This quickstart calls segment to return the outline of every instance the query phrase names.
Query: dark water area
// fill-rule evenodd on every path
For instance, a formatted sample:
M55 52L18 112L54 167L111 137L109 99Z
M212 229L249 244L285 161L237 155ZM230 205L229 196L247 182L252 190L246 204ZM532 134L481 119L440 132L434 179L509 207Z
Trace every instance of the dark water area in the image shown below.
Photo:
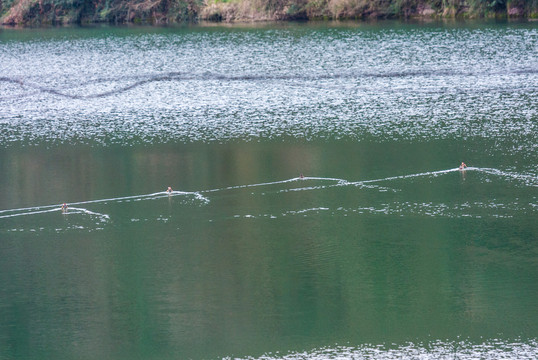
M412 24L381 22L372 24L334 23L169 27L103 27L0 30L0 352L0 359L232 359L430 359L535 359L538 355L538 164L538 23L480 22ZM464 172L457 168L462 161L468 165Z

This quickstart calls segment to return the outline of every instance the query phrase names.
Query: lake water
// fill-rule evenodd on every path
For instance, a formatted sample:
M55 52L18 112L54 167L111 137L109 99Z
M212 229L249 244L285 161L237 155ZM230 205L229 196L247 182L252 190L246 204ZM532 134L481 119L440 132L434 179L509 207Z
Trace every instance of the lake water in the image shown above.
M479 22L412 24L382 22L170 27L103 27L0 30L0 359L459 359L538 358L538 23ZM457 170L462 161L469 165L466 171Z

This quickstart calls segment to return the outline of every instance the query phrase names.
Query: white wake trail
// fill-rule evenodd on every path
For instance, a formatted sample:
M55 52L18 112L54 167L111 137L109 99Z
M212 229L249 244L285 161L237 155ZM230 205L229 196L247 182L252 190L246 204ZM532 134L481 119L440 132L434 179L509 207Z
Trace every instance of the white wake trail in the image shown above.
M33 215L47 213L52 212L61 211L61 208L57 205L56 204L56 208L45 210L31 211L19 213L10 214L8 215L4 215L0 216L0 220L2 218L8 218L20 216ZM32 209L34 208L29 208ZM5 210L8 211L10 210ZM16 210L11 210L14 211Z
M475 170L483 172L489 174L504 177L510 178L524 182L527 186L538 187L538 176L532 175L513 173L492 168L475 168Z
M352 181L338 178L320 177L297 177L289 179L269 182L232 186L221 188L196 191L192 192L176 191L169 193L165 191L148 194L118 197L68 203L70 210L74 210L78 212L96 216L108 220L110 215L98 213L82 208L77 208L72 206L100 203L115 202L124 202L150 200L174 196L193 195L196 199L209 204L209 199L202 194L238 189L260 187L290 183L294 182L299 183L313 181L328 181L333 183L323 185L323 184L304 186L291 189L282 189L276 192L301 191L309 191L344 186L353 186L374 187L378 188L382 191L388 191L388 188L370 184L406 179L431 176L437 176L455 172L477 171L496 176L517 180L523 182L526 186L538 187L538 176L514 173L492 168L468 167L463 170L456 168L442 170L423 172L413 174L401 175L375 179ZM59 204L38 206L15 209L0 210L0 219L20 216L41 214L50 212L61 211L61 208Z
M282 184L301 181L310 180L334 181L345 183L347 183L347 181L343 179L334 178L318 177L296 177L294 178L270 182L251 184L233 186L225 187L226 188L211 189L198 191L198 193L206 193L224 191L229 190L246 188L255 187L260 187L272 185Z
M206 203L210 201L198 192L193 192L173 191L170 193L164 191L148 194L128 196L93 200L73 202L68 203L68 214L70 209L78 212L101 217L103 219L109 219L108 215L95 212L82 208L74 207L72 206L91 204L113 202L136 201L151 200L175 196L186 195L193 195L197 199ZM41 214L50 212L61 211L61 204L55 204L53 205L45 205L14 209L0 210L0 218L5 218L21 216Z
M110 219L109 215L91 211L87 209L74 207L70 207L67 211L63 212L67 215L74 212L73 211L74 209L75 213L81 213L93 216L95 216L99 217L102 221L106 221Z
M434 176L445 174L461 170L458 167L453 169L442 170L427 172L412 174L389 177L377 179L358 181L349 184L362 184L379 182L411 178L417 177ZM468 168L462 171L468 170L472 170L474 168Z

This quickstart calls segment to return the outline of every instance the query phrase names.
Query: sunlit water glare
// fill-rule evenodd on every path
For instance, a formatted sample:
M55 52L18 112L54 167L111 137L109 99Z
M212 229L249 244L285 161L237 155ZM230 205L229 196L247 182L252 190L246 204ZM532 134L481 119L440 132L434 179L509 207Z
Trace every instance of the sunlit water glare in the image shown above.
M486 27L477 29L461 27L432 29L408 28L337 28L262 30L185 31L114 36L114 32L100 37L71 36L25 41L4 40L0 54L0 119L3 127L0 142L6 145L21 143L75 143L131 145L135 143L201 142L290 138L298 140L333 139L359 140L372 137L378 140L412 141L425 139L488 138L513 144L507 151L536 153L538 78L537 27L515 26L502 28Z

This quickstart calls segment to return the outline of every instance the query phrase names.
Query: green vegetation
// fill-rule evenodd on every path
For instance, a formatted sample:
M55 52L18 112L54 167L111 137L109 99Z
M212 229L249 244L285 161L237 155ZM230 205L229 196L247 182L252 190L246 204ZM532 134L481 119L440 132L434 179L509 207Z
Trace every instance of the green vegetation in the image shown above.
M465 18L488 17L515 17L538 18L538 0L0 0L0 23L10 25L22 24L27 25L101 22L118 23L170 23L201 20L230 22L240 21L335 19L398 18L427 17L432 18L461 17Z
M133 22L166 23L186 21L192 21L197 19L203 5L203 0L0 0L0 22L4 24L27 24L31 25L43 24L81 23L98 22L125 23Z

